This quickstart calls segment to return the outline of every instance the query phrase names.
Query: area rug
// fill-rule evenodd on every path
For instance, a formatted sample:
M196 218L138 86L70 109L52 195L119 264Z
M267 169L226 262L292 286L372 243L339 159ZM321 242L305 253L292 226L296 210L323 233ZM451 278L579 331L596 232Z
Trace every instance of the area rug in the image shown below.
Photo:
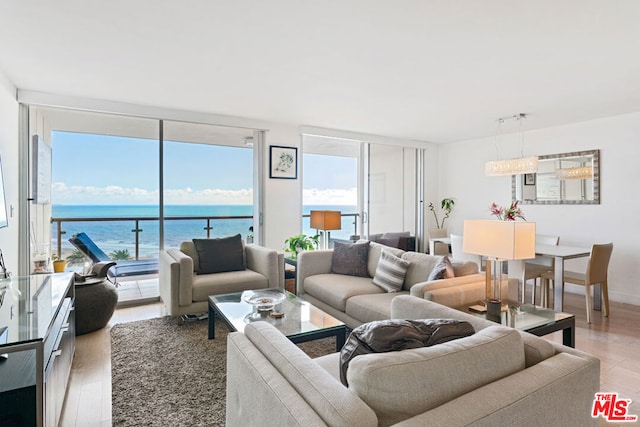
M178 317L165 317L115 325L111 330L112 376L112 422L114 426L223 426L225 419L226 365L226 339L228 332L222 323L217 321L214 340L207 340L207 321L184 322ZM298 345L312 357L328 354L335 351L335 338L327 338Z

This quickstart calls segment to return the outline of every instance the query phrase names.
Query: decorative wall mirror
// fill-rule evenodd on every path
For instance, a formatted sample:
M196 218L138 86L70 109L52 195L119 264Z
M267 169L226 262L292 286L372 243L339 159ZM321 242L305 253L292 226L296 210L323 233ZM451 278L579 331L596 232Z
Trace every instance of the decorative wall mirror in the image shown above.
M585 151L539 156L539 164L537 173L533 174L516 175L512 176L512 196L514 200L520 200L522 204L600 204L599 173L599 150Z

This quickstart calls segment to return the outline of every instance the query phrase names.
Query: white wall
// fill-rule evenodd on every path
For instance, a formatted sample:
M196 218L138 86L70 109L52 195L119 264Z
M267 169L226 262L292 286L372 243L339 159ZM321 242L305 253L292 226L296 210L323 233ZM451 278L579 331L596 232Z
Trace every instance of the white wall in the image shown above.
M525 155L535 154L542 155L583 150L600 149L601 205L521 205L527 220L537 222L537 233L559 235L561 244L580 246L589 246L594 243L613 242L614 248L609 271L609 293L612 300L640 305L640 295L637 290L637 283L640 276L640 241L637 236L640 229L640 200L635 184L640 181L640 170L637 165L640 157L640 112L602 119L533 131L525 132ZM456 203L449 227L450 232L462 234L463 219L480 218L491 218L487 207L494 201L500 205L508 204L511 200L511 177L484 177L484 165L486 161L495 160L495 145L493 137L444 145L439 149L439 192L441 197L454 197ZM567 268L579 270L584 267L584 260L567 262ZM568 290L581 291L569 286Z
M19 242L18 237L19 233L18 218L19 213L18 180L19 173L18 118L19 107L16 98L16 89L0 70L0 154L2 161L9 226L0 229L0 243L7 269L17 275L18 270L18 252ZM13 207L13 217L11 213L11 207Z

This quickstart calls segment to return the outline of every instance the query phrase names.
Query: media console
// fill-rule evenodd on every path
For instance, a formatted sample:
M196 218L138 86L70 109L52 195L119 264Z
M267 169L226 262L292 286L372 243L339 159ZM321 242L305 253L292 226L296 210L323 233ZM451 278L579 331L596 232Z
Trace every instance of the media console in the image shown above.
M2 301L0 308L0 329L7 338L0 341L0 354L7 354L6 360L0 359L0 419L5 426L58 426L75 349L75 315L74 311L75 291L73 275L69 273L55 274L35 275L0 281L0 293Z

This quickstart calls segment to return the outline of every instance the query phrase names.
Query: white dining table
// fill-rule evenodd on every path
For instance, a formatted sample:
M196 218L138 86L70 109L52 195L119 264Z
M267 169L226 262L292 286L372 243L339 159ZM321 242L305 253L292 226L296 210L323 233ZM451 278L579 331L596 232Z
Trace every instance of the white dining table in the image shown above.
M590 256L591 248L578 247L562 245L542 245L536 244L535 251L537 256L553 257L555 261L554 266L554 311L563 311L564 275L564 262L567 260ZM594 287L594 309L600 310L601 306L600 295L600 286L599 284ZM523 291L524 289L524 280L523 282Z

